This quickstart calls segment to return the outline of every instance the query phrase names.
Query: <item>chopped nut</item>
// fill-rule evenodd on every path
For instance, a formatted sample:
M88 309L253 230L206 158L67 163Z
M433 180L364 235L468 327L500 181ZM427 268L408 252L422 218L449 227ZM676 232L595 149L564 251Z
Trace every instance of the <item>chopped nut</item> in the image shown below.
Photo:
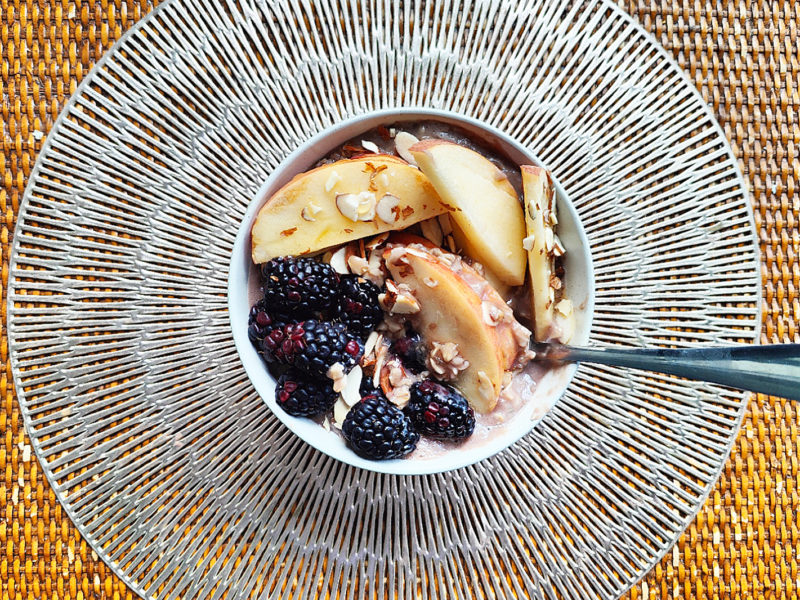
M336 194L336 205L341 214L350 220L355 222L360 221L370 221L374 219L376 207L376 199L374 193L367 191L357 194Z
M347 374L345 374L343 366L341 363L334 363L328 370L326 374L329 378L333 380L333 390L336 392L340 392L345 388L347 380Z
M380 379L384 364L385 364L388 354L389 347L385 344L382 344L376 347L376 359L373 377L373 386L378 389L380 385Z
M564 255L566 251L559 237L555 236L554 244L553 249L553 255L556 257L560 257Z
M378 147L375 143L368 140L361 140L361 144L363 148L373 153L380 153L380 149Z
M341 363L337 362L330 366L326 374L331 379L335 381L344 377L345 376L344 367Z
M331 427L331 425L328 417L327 416L323 419L322 426L326 431L330 431Z
M530 330L523 326L518 322L518 321L515 320L511 321L512 328L512 332L519 347L527 349L529 346L531 334Z
M389 128L389 134L391 138L397 137L396 136L397 132L396 128Z
M336 194L336 205L341 214L350 220L356 222L358 219L358 213L359 199L357 194L347 193L349 194Z
M438 281L433 279L429 277L424 277L423 280L424 284L432 288L436 287L438 285Z
M562 286L562 284L561 279L557 276L553 274L551 274L549 282L549 286L554 290L560 290Z
M334 188L336 184L342 180L341 176L340 176L336 170L332 170L325 184L325 192L330 192Z
M409 148L418 142L419 140L416 136L404 131L400 131L394 136L396 149L399 156L412 165L417 166L417 164L412 154L410 153Z
M405 373L401 366L397 365L392 365L389 370L389 376L388 374L389 383L394 387L400 386L402 384L405 377Z
M458 349L458 345L452 342L440 343L434 341L426 361L429 368L440 378L446 380L451 380L456 378L460 372L468 368L470 363L459 354Z
M533 249L533 244L534 246L535 239L533 234L531 234L526 237L522 240L522 245L525 250L530 251Z
M447 235L446 238L446 244L448 248L451 252L456 252L456 246L454 238L452 235Z
M558 225L558 220L556 215L555 204L553 204L551 210L547 211L545 215L545 222L549 224L554 227Z
M554 308L555 311L566 317L570 316L573 312L573 305L570 299L565 298L558 302Z
M504 318L503 312L498 307L491 303L484 301L482 304L482 314L484 323L493 327L497 326Z
M400 199L396 196L387 193L383 195L377 204L376 211L379 218L386 223L394 223L399 219L400 213L399 208Z
M433 218L421 222L420 224L423 236L437 246L441 246L443 239L443 233L437 218Z
M378 326L378 330L394 340L405 335L405 326L406 318L402 315L385 314L383 321Z
M410 400L410 386L399 386L390 389L386 396L389 401L400 409L404 408Z
M420 308L419 304L408 286L404 284L398 285L390 279L385 281L387 292L379 294L379 303L386 312L394 314L413 314L419 312Z
M316 220L310 212L308 208L309 207L304 207L301 212L301 216L303 219L307 221L312 222Z
M479 385L479 392L485 399L490 400L494 398L494 386L488 376L483 370L479 370L477 374Z

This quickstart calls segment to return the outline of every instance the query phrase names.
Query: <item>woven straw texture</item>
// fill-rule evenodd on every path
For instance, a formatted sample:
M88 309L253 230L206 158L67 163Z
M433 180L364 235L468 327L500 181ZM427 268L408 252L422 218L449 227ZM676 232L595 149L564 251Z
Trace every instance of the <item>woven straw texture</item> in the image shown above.
M800 6L787 3L741 3L722 9L720 4L654 3L621 5L658 38L690 75L725 130L751 189L761 244L765 304L763 342L797 341L798 232L795 221L800 202L795 186L800 173L798 154L798 33ZM629 595L636 598L796 597L800 578L795 554L798 548L797 417L794 406L786 401L759 396L751 402L740 436L718 484L691 527L664 560ZM128 27L152 8L150 3L114 0L86 1L2 0L3 96L3 183L0 198L5 217L2 233L3 289L7 285L9 247L19 202L40 145L70 94L98 59ZM0 350L4 368L0 385L3 396L0 424L5 440L0 449L0 503L1 581L3 598L118 598L135 597L94 555L65 516L42 475L26 437L11 382L7 339L4 334Z

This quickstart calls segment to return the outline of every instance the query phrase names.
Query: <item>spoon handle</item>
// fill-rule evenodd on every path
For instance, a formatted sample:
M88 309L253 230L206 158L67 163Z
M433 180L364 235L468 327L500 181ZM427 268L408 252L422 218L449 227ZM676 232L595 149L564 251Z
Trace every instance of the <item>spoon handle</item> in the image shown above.
M796 400L800 400L800 344L752 345L721 347L678 349L644 349L613 347L597 348L584 348L547 344L533 343L532 348L537 354L537 359L555 362L587 362L652 371L680 376L690 379L716 383L740 389Z

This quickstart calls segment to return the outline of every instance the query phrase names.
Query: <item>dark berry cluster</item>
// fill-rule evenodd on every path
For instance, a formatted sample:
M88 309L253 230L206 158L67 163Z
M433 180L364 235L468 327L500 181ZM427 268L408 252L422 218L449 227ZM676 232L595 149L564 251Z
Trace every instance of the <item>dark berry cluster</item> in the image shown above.
M339 277L330 265L318 261L312 258L300 257L283 257L271 260L262 266L262 274L264 299L268 306L278 314L300 318L312 317L317 313L327 310L335 301L338 289Z
M474 412L464 397L452 388L435 382L431 380L425 380L412 386L410 399L404 410L416 431L431 437L449 439L462 439L470 436L474 430L475 422Z
M279 406L288 413L295 416L316 416L326 412L332 408L337 398L337 393L333 391L329 382L313 379L297 369L290 369L279 378L276 388L276 400Z
M248 337L267 362L273 365L286 365L293 367L280 377L276 389L276 401L287 413L297 416L314 416L329 411L336 398L328 372L335 363L341 363L343 373L347 373L358 361L363 353L363 345L358 336L350 332L345 324L334 321L336 308L339 304L339 276L329 265L307 257L279 257L266 262L261 268L263 297L252 306L248 321Z
M408 418L385 398L378 395L368 395L361 399L348 413L342 426L342 433L354 451L362 457L375 460L382 460L402 457L414 450L419 439L419 434L414 431Z
M377 285L359 276L353 275L344 275L340 277L338 298L336 309L336 318L341 322L346 325L349 330L363 340L376 328L383 318L383 312L379 304L378 298L380 290Z
M332 387L333 366L340 365L342 374L348 373L360 360L364 352L364 341L383 319L383 313L378 302L379 287L367 280L354 275L339 276L328 264L306 257L283 257L272 260L262 266L263 297L252 306L248 320L248 337L272 368L284 369L277 382L275 396L277 404L290 415L301 417L317 417L330 411L339 395ZM350 409L342 425L342 432L350 447L360 456L374 460L401 458L414 450L421 434L440 439L462 439L471 435L475 426L474 415L466 400L454 389L427 379L412 386L410 401L403 410L393 405L380 388L373 385L372 377L363 377L360 386L361 400ZM409 372L419 373L425 369L426 349L420 335L411 333L394 341L390 350Z
M280 363L293 366L313 377L326 378L330 368L337 363L341 364L345 373L351 370L362 356L364 349L363 344L351 335L343 324L324 321L307 320L286 325L281 328L271 330L264 340L262 345L265 357Z

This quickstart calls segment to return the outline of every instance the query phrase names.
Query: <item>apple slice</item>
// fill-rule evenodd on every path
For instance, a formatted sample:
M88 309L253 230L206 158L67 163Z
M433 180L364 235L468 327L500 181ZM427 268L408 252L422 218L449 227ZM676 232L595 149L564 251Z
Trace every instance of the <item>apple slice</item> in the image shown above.
M451 212L451 218L469 241L466 251L507 285L518 286L524 282L526 258L521 242L525 235L523 211L515 191L503 173L490 161L478 153L465 147L439 139L425 139L411 146L409 151L422 171L430 180L443 202Z
M522 164L521 169L524 194L527 235L524 244L528 251L532 307L534 323L534 336L537 341L545 341L552 336L553 331L555 302L555 292L554 285L557 279L554 274L554 263L556 254L562 250L552 227L556 222L556 207L554 189L550 174L543 168Z
M515 322L510 310L496 292L479 274L456 257L415 244L411 247L390 247L384 253L387 267L395 282L407 284L419 305L419 312L410 316L415 329L420 333L429 351L439 344L456 343L458 354L470 364L456 375L452 382L467 399L476 411L483 413L490 412L496 404L501 390L505 371L512 368L520 353L527 345L527 339L520 340L516 337L514 325L525 334L530 334Z
M470 240L457 224L453 221L452 226L452 235L457 247L461 253L472 258L476 256L477 252ZM506 283L489 268L481 262L484 272L484 276L493 288L503 297L508 297L510 292L511 286Z
M274 194L259 211L252 228L252 258L255 263L262 263L278 256L307 254L350 241L390 230L397 230L446 212L435 190L423 173L394 156L372 154L325 165L298 175Z

